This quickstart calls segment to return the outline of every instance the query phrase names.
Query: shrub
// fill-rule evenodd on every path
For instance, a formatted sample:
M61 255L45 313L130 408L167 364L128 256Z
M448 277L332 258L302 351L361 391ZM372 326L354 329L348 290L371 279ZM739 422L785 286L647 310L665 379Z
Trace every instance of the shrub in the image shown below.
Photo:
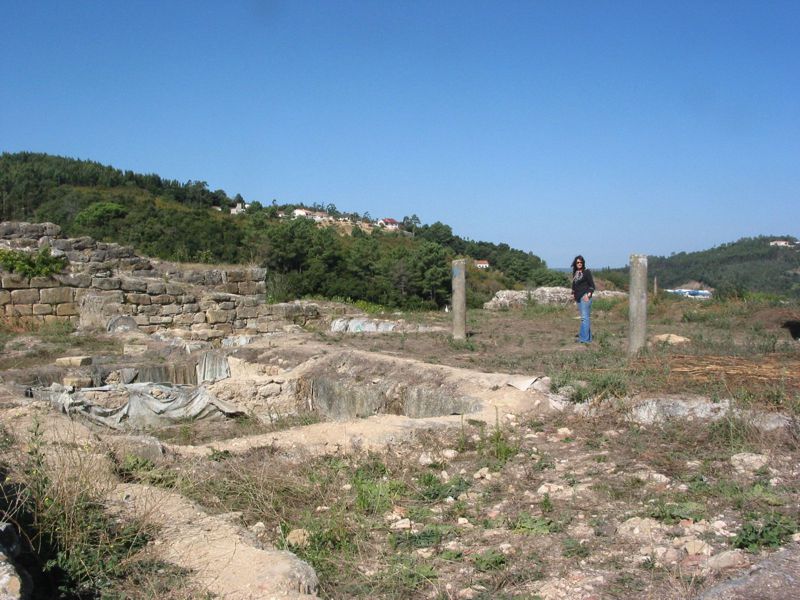
M0 249L0 267L11 273L16 273L25 277L43 277L61 272L67 264L66 258L52 256L50 248L45 246L35 253L31 253L17 250L8 250Z

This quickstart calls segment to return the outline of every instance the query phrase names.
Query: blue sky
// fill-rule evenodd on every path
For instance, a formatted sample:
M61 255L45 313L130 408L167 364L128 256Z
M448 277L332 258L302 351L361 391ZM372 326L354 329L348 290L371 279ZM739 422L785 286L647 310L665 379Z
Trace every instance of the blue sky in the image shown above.
M566 266L577 252L585 255L590 266L622 266L632 252L661 255L707 248L753 234L800 235L797 218L800 195L800 2L494 1L225 1L0 1L0 152L35 151L86 159L177 180L199 180L250 200L334 204L341 210L398 218L416 213L423 223L446 222L462 237L506 243L541 256L552 267Z

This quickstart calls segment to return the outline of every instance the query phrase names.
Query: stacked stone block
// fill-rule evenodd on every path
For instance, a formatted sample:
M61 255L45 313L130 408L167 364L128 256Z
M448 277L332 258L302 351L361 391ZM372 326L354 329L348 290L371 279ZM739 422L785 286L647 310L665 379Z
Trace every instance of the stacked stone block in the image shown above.
M52 224L0 223L0 247L35 250L46 245L70 260L68 272L50 277L27 278L0 271L0 316L22 323L45 323L55 321L80 323L80 313L103 315L102 322L114 315L131 316L141 330L150 333L162 328L190 329L199 338L212 338L231 333L267 333L281 330L289 323L303 324L320 317L318 306L300 302L271 305L264 303L266 269L254 268L168 270L161 273L154 269L149 261L133 254L130 248L96 242L90 238L64 239L57 237L61 229Z

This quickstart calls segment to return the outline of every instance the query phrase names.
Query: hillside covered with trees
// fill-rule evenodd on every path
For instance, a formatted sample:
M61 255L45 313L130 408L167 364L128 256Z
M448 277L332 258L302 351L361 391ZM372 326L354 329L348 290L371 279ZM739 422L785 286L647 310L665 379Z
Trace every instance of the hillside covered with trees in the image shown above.
M277 300L314 295L362 300L404 308L445 305L449 298L450 260L462 256L489 261L493 268L486 271L470 268L468 302L477 307L498 289L564 283L564 275L549 270L538 256L501 244L471 241L454 234L450 226L442 223L422 224L416 216L404 217L399 231L388 232L378 228L352 228L352 234L344 235L338 228L322 226L307 218L290 219L291 211L301 205L253 202L240 214L231 214L230 208L248 203L238 194L231 199L224 190L209 190L206 181L177 182L152 174L139 174L88 161L27 152L0 154L0 219L58 223L66 236L84 236L131 245L143 254L168 260L190 262L259 264L268 268L269 293ZM369 216L339 212L332 204L324 208L329 214L352 221L369 221Z
M690 282L698 282L702 285L715 290L716 296L743 296L749 293L758 292L800 299L800 245L794 236L760 236L744 238L706 250L688 253L682 252L666 257L648 256L648 277L657 277L660 288L674 288L683 286ZM627 270L598 271L598 276L612 281L619 285L626 285Z

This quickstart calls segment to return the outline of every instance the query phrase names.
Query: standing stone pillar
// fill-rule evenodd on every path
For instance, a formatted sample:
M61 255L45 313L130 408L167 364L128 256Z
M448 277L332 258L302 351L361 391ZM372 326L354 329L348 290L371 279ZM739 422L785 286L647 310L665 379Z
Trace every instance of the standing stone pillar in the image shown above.
M462 340L466 339L466 259L452 260L452 302L453 324L453 339L458 340Z
M630 279L629 302L629 343L628 354L632 356L636 354L645 346L646 336L647 304L647 255L630 255Z

